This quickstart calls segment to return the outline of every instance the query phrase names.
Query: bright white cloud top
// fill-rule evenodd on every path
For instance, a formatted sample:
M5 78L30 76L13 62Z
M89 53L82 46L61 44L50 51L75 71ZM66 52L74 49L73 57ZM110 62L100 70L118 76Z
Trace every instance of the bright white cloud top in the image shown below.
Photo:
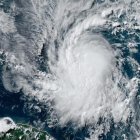
M0 133L4 133L7 132L12 129L16 128L16 125L11 118L7 117L0 119Z
M117 86L118 78L113 81L113 77L116 73L115 58L113 55L113 51L108 43L99 35L93 35L90 33L85 33L87 34L80 35L76 42L71 46L64 46L60 48L59 55L60 55L59 60L54 69L53 67L53 72L56 76L57 89L54 96L56 111L57 109L59 116L60 114L60 119L61 123L65 123L72 120L81 125L85 125L85 123L90 123L97 122L99 118L110 114L107 114L112 112L116 120L118 119L118 115L115 114L120 114L119 116L120 120L122 115L119 110L124 103L124 98L123 94ZM74 40L69 40L72 42Z
M11 15L0 11L1 22L5 19L7 23L6 25L0 24L0 28L4 35L1 41L1 54L3 54L5 58L5 64L3 68L3 73L2 77L5 88L9 91L17 93L21 90L27 96L38 99L39 101L48 105L50 116L50 120L53 122L55 118L62 128L70 122L78 128L80 128L86 125L91 126L95 126L94 130L89 128L91 135L91 139L96 140L103 130L105 134L110 130L113 121L116 125L120 123L127 127L127 122L132 119L132 126L130 126L130 131L134 137L130 137L130 140L136 138L140 138L140 114L139 105L134 103L139 101L138 91L140 82L139 75L137 71L140 66L137 60L135 60L132 54L133 53L138 51L138 47L133 36L138 34L133 34L134 30L139 29L140 25L139 9L140 1L120 0L114 2L110 0L104 1L97 1L91 0L87 1L83 0L78 1L60 0L56 1L50 0L36 0L28 2L29 1L18 3L12 3L11 9L14 14L22 17L19 21ZM38 60L42 54L41 52L44 48L44 54L43 58L45 61L42 65L47 69L46 71L41 69ZM124 67L128 65L135 74L131 76L124 71ZM126 40L123 31L129 31L132 35L132 39ZM41 112L41 108L37 107L38 112ZM103 124L98 124L102 118ZM17 8L14 7L22 7L21 11ZM117 34L121 32L121 37ZM126 55L127 50L130 55ZM117 40L123 38L120 42ZM113 42L111 39L113 37Z

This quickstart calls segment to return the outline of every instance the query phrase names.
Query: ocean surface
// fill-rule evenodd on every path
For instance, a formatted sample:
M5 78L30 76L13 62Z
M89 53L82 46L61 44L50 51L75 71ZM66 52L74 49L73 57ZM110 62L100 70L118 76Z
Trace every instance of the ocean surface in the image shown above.
M37 128L45 130L57 140L140 140L140 0L1 0L0 3L0 117L11 117L17 123L29 123Z

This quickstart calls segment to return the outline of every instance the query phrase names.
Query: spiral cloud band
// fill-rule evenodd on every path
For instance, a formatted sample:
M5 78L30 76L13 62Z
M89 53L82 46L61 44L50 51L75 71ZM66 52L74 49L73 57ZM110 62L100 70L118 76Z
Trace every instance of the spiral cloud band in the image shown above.
M42 110L46 109L46 113L50 118L43 118L43 123L46 123L49 128L57 126L61 128L68 127L68 123L78 129L85 127L88 132L88 139L94 140L98 139L101 134L115 133L119 139L138 140L140 137L140 127L139 90L140 79L139 78L140 73L139 58L139 36L140 19L139 14L140 10L138 6L140 2L131 0L98 0L64 0L24 0L19 1L15 0L10 3L7 11L0 9L0 51L2 67L2 82L6 90L12 93L23 93L25 100L30 103L33 98L39 103L33 103L28 109L24 106L25 111L33 108L38 113L40 118ZM42 109L40 105L47 105ZM30 117L34 117L31 112ZM5 22L7 24L1 24Z
M113 67L115 67L113 63L113 59L112 52L108 43L98 35L93 35L89 33L84 34L86 35L81 35L77 41L74 46L63 46L59 53L60 55L58 63L54 71L58 78L57 82L59 87L55 94L55 98L56 108L59 112L61 117L61 121L64 122L68 121L70 119L85 124L85 121L90 120L93 116L96 122L102 113L102 116L107 108L105 107L111 107L112 104L107 101L110 96L118 96L119 99L121 95L113 95L112 91L109 90L113 89L109 83L110 81L112 85L111 76L113 71ZM112 102L114 102L112 98L109 99ZM65 47L69 47L66 50Z

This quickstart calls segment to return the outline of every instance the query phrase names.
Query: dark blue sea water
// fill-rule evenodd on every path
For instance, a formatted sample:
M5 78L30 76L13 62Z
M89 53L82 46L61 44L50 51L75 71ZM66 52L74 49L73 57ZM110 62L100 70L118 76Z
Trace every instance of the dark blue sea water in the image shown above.
M36 88L32 81L36 75L28 74L28 69L24 74L14 73L11 67L7 64L10 64L10 61L5 54L6 52L16 54L17 58L21 61L20 63L22 66L22 57L23 51L26 57L24 61L29 64L27 68L32 65L38 70L42 72L49 73L50 69L48 65L49 56L48 52L48 48L52 45L55 49L56 60L59 60L58 55L59 49L63 43L65 36L70 29L75 27L80 20L84 20L91 13L95 14L98 9L94 10L94 6L98 3L99 5L105 1L93 1L91 5L86 9L81 12L77 10L69 8L69 14L66 16L64 12L60 10L60 15L65 15L62 19L54 20L55 15L59 14L52 11L56 8L54 8L59 2L48 0L48 6L45 2L44 8L46 6L45 10L42 12L40 9L40 16L39 18L33 9L33 3L37 5L37 2L19 0L2 0L0 3L0 10L6 14L10 15L13 19L16 29L17 30L11 33L10 28L7 32L1 31L5 29L2 24L0 19L0 48L3 52L1 55L0 60L2 60L0 67L0 117L11 117L15 122L20 123L26 123L30 124L47 131L57 140L85 140L85 138L89 138L92 140L91 135L89 129L95 132L96 128L93 124L88 124L88 123L81 127L77 127L76 124L70 121L63 126L59 126L58 120L54 121L52 127L50 127L51 117L52 117L50 112L54 110L45 102L40 102L38 98L34 96L30 96L24 93L25 92L24 87L17 85L21 82L18 78L21 77L29 80L27 85L31 84L33 89ZM134 28L140 22L136 22L138 23L131 28L126 28L120 29L114 34L112 33L114 29L111 25L109 26L94 28L96 27L89 27L88 30L94 34L96 32L102 35L104 39L108 41L111 46L113 50L117 51L122 55L115 55L117 61L116 65L119 65L120 56L123 60L123 62L120 71L128 80L135 78L140 79L140 70L137 70L137 65L140 65L140 29ZM140 97L140 82L137 86L137 91L133 99L133 104L132 102L134 108L127 119L126 123L120 122L116 123L113 119L108 120L108 118L100 117L97 123L99 126L103 124L104 131L98 137L99 140L125 140L124 135L130 140L138 140L140 134L137 134L132 130L132 125L137 129L139 133L140 111L139 107ZM10 88L13 90L6 89L3 80L3 74L8 71L10 71L10 78L7 76L10 80L13 79L14 83L11 84L13 88ZM127 15L124 14L118 18L119 23L123 22ZM106 126L104 122L108 121L111 129L107 132L105 132ZM41 40L44 36L43 31L48 28L46 37L43 41ZM54 32L55 28L57 28L58 37L54 39ZM128 42L132 42L136 45L131 48L128 47ZM60 22L60 25L65 27L56 27L54 22ZM126 86L122 81L117 85L120 87ZM129 97L129 90L124 90L124 94ZM42 45L40 54L37 53L40 44ZM40 107L41 111L40 112L34 107L36 106ZM81 0L81 8L85 6L82 4L83 0ZM136 11L136 7L130 9L133 11ZM137 64L133 63L129 60L134 60ZM6 72L5 68L9 66L10 67ZM65 20L70 17L71 16L72 20ZM76 7L76 3L72 2L70 2L75 4L71 4ZM5 20L5 24L9 22L9 20ZM64 5L62 0L62 10ZM136 50L138 51L132 51L132 49ZM15 4L13 7L10 5ZM45 18L47 19L41 22ZM119 46L115 45L119 43ZM14 10L17 8L19 10ZM110 4L112 1L110 0ZM15 77L19 77L16 79Z

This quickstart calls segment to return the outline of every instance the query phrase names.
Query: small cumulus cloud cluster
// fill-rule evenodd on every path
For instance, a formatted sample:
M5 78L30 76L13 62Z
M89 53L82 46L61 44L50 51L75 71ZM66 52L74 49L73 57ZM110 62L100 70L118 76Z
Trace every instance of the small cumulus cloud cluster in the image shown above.
M74 123L77 127L82 127L86 125L93 125L96 127L95 131L91 130L91 139L95 140L102 131L109 132L111 125L111 120L113 120L116 124L120 122L125 124L131 116L134 120L132 130L136 137L139 137L140 121L135 121L140 118L140 111L138 106L134 102L138 100L137 98L138 86L140 82L137 74L136 74L130 78L122 69L125 63L131 62L131 67L132 71L136 71L139 67L139 63L135 59L130 56L126 58L123 57L122 50L128 48L123 46L128 42L126 41L123 45L117 42L116 34L126 30L132 31L132 29L140 28L132 25L139 25L138 8L130 12L130 8L135 7L139 2L124 1L122 0L114 2L110 1L96 2L94 0L84 1L86 0L76 1L61 0L59 1L51 0L45 1L47 0L26 0L19 2L12 2L11 7L12 15L1 10L0 13L0 42L1 52L4 56L5 61L2 72L3 83L6 89L16 93L22 90L23 93L31 97L35 97L41 102L45 102L50 108L52 115L56 115L58 123L62 127L70 122ZM104 120L104 126L98 123L100 119ZM39 63L43 56L43 63ZM111 37L116 38L111 42ZM120 20L123 14L124 20ZM128 40L129 44L133 40ZM135 51L136 53L137 48L136 46ZM41 112L40 108L37 109ZM54 116L51 117L52 121ZM111 36L106 35L111 34ZM131 54L132 47L130 51Z

